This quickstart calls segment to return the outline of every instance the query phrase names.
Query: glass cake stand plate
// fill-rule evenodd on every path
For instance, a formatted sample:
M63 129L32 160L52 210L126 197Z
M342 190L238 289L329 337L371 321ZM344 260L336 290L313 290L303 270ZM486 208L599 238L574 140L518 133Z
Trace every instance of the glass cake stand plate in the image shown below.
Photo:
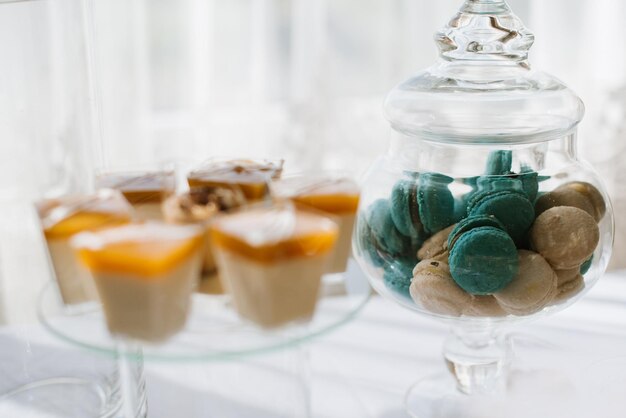
M158 345L142 344L141 349L145 361L204 361L223 360L288 348L334 330L354 318L370 299L371 291L368 282L352 260L346 273L324 276L320 295L314 316L309 322L295 324L276 330L262 330L251 323L240 319L232 307L228 297L194 294L191 312L185 328L166 343ZM107 330L103 313L98 303L89 303L73 306L65 306L60 299L55 285L51 283L43 290L39 305L39 319L46 329L62 340L83 348L113 356L119 355L119 348ZM136 347L125 353L129 358L137 356Z

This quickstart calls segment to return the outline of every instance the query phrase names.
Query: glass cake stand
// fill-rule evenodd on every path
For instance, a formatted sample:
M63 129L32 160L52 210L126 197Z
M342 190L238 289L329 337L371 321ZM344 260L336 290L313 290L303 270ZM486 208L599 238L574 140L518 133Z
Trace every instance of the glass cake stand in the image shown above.
M124 403L131 406L121 417L140 416L147 410L142 362L183 363L235 360L243 357L297 347L317 337L328 333L347 323L356 316L369 300L371 292L368 282L352 259L346 273L324 276L315 314L309 322L295 324L275 330L263 330L240 318L230 305L229 297L194 294L191 312L185 328L164 344L121 345L112 338L107 329L100 304L91 302L76 306L64 306L54 282L45 287L41 294L38 313L40 321L46 330L61 340L86 350L117 358ZM298 368L299 378L303 387L308 388L307 376L308 364L299 364ZM300 362L308 362L308 355L299 355Z

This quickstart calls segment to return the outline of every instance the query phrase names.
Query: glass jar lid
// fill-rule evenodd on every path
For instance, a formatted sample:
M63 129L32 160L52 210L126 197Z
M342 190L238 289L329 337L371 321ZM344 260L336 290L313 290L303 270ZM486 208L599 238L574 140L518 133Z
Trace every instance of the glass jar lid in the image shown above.
M534 41L534 36L513 13L504 0L466 0L463 6L444 28L434 36L440 51L440 58L434 65L420 72L398 85L388 94L384 105L385 115L395 130L407 135L445 143L488 143L513 144L539 142L565 135L573 130L583 117L584 106L580 98L562 82L549 74L531 69L528 60L528 52Z

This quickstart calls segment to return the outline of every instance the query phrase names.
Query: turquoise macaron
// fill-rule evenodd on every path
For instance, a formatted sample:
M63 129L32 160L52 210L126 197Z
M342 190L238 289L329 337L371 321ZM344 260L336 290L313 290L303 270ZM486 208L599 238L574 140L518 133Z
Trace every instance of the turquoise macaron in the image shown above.
M407 259L400 259L386 265L384 269L383 281L388 289L398 294L407 298L410 298L410 294L409 290L413 276L413 270L418 263L417 259L409 258Z
M467 202L464 195L454 199L454 206L452 224L459 222L461 220L467 216Z
M376 267L382 267L385 263L384 259L380 256L377 249L378 245L373 236L365 215L361 213L358 217L356 223L356 228L358 241L357 243L361 251L368 261L371 264Z
M491 215L479 215L466 218L462 220L453 228L448 237L448 241L447 242L448 248L452 248L457 239L463 234L475 228L488 226L505 231L505 227L498 219Z
M475 176L473 177L468 177L459 179L460 182L471 187L474 190L476 190L478 181L481 176Z
M479 226L461 233L454 241L450 249L449 264L452 277L459 286L470 294L479 295L487 295L499 291L508 285L518 273L519 265L517 250L515 244L509 235L499 228L491 226Z
M481 215L491 215L495 217L502 223L513 240L517 245L521 246L525 245L527 238L527 233L534 221L535 217L534 207L524 192L509 190L503 190L501 191L483 191L475 194L468 202L468 213L469 217Z
M453 224L455 220L455 200L448 186L454 180L450 177L441 174L428 172L419 174L417 196L420 220L426 233L432 235Z
M585 274L588 272L593 262L594 256L592 255L589 259L584 262L580 267L580 274L584 275Z
M478 192L478 182L481 176L474 176L476 177L462 178L458 179L459 182L468 186L472 189L456 198L455 199L454 219L457 223L461 219L467 217L467 208L468 202L474 194Z
M521 193L525 193L523 183L520 179L508 176L481 176L477 181L477 188L479 192L487 191L491 192L502 191L506 190L509 191L513 191Z
M390 202L391 217L395 225L399 232L408 237L416 237L425 235L419 214L417 195L418 182L414 179L404 179L397 182L394 186L391 193Z
M389 200L385 199L378 199L368 209L367 223L370 229L370 241L381 258L387 261L406 256L411 253L414 240L401 234L396 227L392 219Z
M512 151L506 150L496 150L498 151L493 151L488 155L485 172L486 175L498 175L496 176L506 175L511 173L512 165Z
M516 178L521 181L523 189L527 196L530 201L534 203L537 197L539 186L539 181L540 179L538 173L534 171L528 166L523 166L519 174L517 174Z

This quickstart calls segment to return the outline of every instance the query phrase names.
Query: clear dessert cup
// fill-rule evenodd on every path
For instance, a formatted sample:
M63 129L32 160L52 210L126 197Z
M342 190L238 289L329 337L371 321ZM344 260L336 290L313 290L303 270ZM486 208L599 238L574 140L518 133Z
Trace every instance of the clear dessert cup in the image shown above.
M161 205L169 196L174 194L176 190L176 175L175 170L169 167L148 167L144 169L135 167L131 168L119 167L99 170L95 177L95 189L112 189L119 190L134 208L137 219L145 221L159 221L163 220Z
M328 266L327 274L342 273L346 271L348 261L352 253L351 242L358 206L360 193L358 185L346 172L323 172L301 173L284 176L271 184L272 196L279 199L289 199L297 204L309 207L326 214L338 225L339 235Z
M311 210L300 208L288 201L253 205L221 217L211 224L210 235L219 271L219 278L231 296L234 307L240 317L266 330L276 329L291 324L308 322L314 314L320 291L321 280L330 262L338 234L338 227L330 218Z
M140 224L132 224L97 232L79 234L72 239L72 245L79 259L92 274L101 300L109 331L116 337L150 343L161 343L183 328L189 311L192 292L197 284L201 261L202 230L194 226L177 226L154 222Z
M70 244L71 239L77 234L87 231L96 231L129 223L133 215L133 210L121 194L113 190L103 190L93 195L75 195L37 201L36 206L48 251L50 262L64 303L69 305L98 300L97 293L91 276L87 270L81 267Z
M199 187L212 187L216 186L227 187L235 187L242 191L249 203L261 201L269 197L270 190L269 185L271 181L280 178L283 168L284 160L276 160L231 158L222 157L220 158L212 158L192 169L187 175L187 180L190 188Z
M452 377L424 378L408 391L405 405L410 415L422 418L475 416L467 405L472 395L506 396L509 360L504 332L510 324L551 314L573 304L599 280L609 262L613 237L613 212L600 178L577 154L577 127L585 110L579 98L556 78L531 69L526 56L534 38L502 0L467 0L448 25L435 36L442 55L436 64L395 87L386 98L385 112L392 128L390 152L377 160L364 178L353 244L355 256L374 288L385 297L414 312L443 320L452 327L442 353Z

